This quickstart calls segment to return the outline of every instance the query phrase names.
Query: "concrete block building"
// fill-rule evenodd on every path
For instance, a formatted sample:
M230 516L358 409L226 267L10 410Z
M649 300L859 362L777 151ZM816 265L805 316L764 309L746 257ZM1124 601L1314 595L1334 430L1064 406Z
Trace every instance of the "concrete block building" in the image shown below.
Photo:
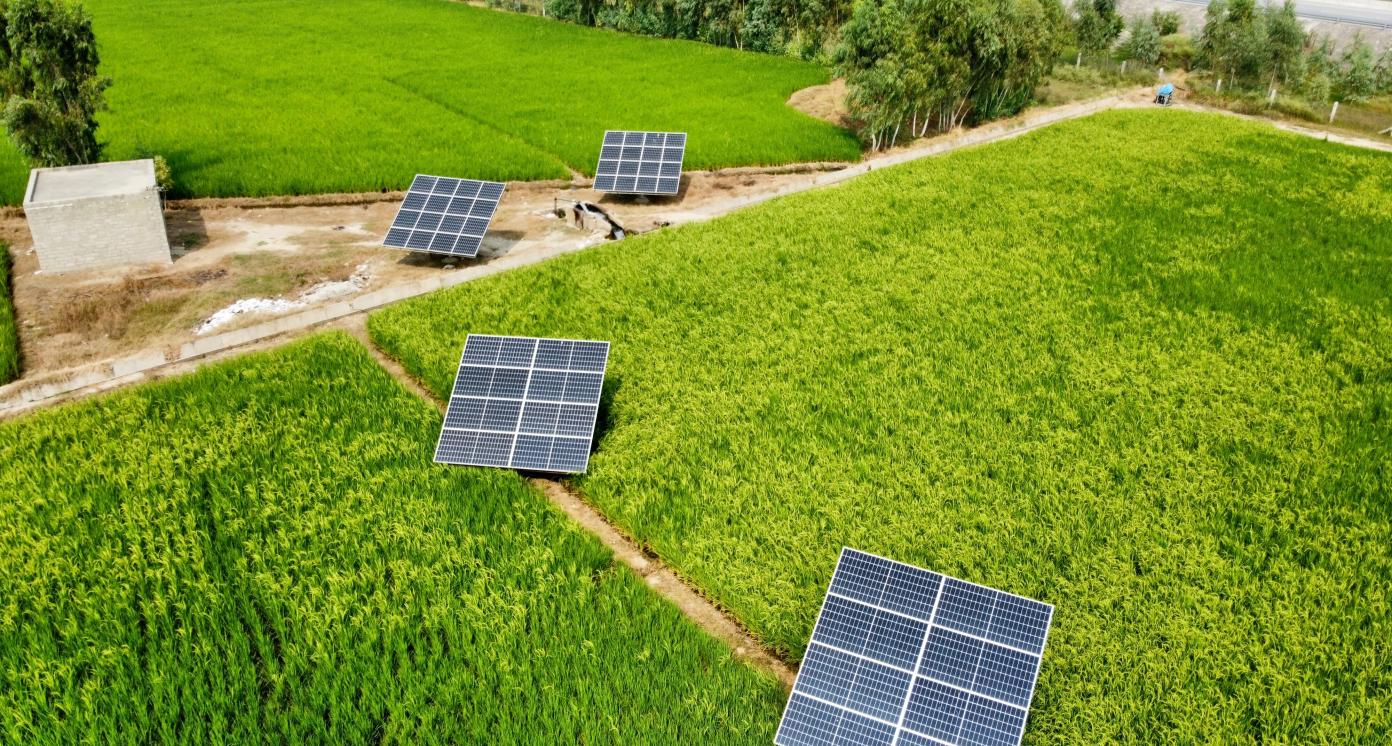
M62 272L172 262L152 160L146 159L32 170L23 206L42 272Z

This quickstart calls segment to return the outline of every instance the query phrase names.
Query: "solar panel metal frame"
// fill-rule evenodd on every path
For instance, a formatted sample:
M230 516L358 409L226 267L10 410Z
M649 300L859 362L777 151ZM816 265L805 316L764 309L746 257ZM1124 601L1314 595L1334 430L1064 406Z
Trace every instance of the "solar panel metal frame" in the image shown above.
M587 470L610 348L608 341L470 334L466 340L433 459L436 463L498 467L558 473L582 473Z
M485 235L490 226L506 187L505 183L417 174L382 242L383 246L420 252L469 258L477 257Z
M687 133L621 130L605 131L593 187L597 191L615 194L674 195L679 193L687 137Z
M774 740L780 746L957 746L1018 746L1022 739L1052 621L1054 606L847 547L843 547ZM991 607L985 617L969 614L971 600L990 599ZM862 628L851 623L867 609L871 612ZM957 654L974 647L977 651L974 662ZM872 594L877 574L883 569L882 586ZM981 678L984 666L999 679ZM858 571L870 585L854 583ZM962 676L969 663L972 670L964 684ZM912 652L912 664L903 665Z

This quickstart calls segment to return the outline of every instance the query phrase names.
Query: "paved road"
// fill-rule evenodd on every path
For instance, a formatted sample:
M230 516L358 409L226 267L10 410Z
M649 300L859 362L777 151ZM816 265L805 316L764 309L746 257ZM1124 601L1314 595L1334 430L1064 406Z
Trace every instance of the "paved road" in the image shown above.
M1295 0L1296 12L1302 18L1319 21L1342 23L1378 28L1392 29L1392 1L1386 0ZM1172 0L1190 5L1207 6L1210 0ZM1267 0L1272 5L1280 4L1275 0Z

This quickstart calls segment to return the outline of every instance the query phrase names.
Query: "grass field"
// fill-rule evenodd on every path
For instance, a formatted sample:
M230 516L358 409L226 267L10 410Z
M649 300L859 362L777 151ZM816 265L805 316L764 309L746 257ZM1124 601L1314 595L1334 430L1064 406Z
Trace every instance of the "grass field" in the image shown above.
M8 245L0 242L0 384L8 383L19 376L20 368L20 345L11 292L11 258Z
M441 418L431 406L403 389L352 339L334 334L203 370L195 375L0 425L0 727L0 743L613 743L637 733L652 743L767 743L783 701L775 681L733 660L727 647L699 631L514 473L433 466L429 459Z
M1054 603L1058 607L1029 728L1031 743L1377 742L1392 726L1392 303L1392 157L1282 134L1263 125L1212 115L1147 110L1101 114L1004 143L875 173L843 186L772 202L723 219L615 244L402 303L370 317L372 335L437 392L447 392L466 332L555 335L613 340L609 409L583 493L778 648L800 655L841 545L851 545Z
M85 0L93 15L105 73L115 81L108 93L111 109L100 118L109 159L134 158L153 151L169 158L179 195L267 195L403 188L417 172L495 179L566 178L566 165L592 173L604 129L667 129L690 131L687 165L696 168L858 157L859 147L852 134L801 114L784 105L791 91L827 80L825 68L780 57L742 53L695 43L655 40L435 0L346 0L314 12L291 0L189 2L174 1ZM22 199L26 168L6 142L0 153L3 199L12 204Z

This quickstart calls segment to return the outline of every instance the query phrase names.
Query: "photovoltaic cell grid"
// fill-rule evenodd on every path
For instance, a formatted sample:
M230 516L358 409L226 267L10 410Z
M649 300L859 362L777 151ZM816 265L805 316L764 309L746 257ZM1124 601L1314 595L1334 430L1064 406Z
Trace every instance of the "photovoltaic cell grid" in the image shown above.
M476 257L503 193L505 184L494 182L416 175L383 242L385 246L472 258Z
M1053 606L846 548L841 555L774 742L783 746L921 746L932 744L987 746L1016 746L1021 740L1053 612Z
M678 193L687 134L671 132L607 131L604 137L594 183L594 190L623 194L649 194L674 195Z
M585 472L588 461L609 350L609 342L482 335L468 335L433 461L438 463L500 467L553 472Z

